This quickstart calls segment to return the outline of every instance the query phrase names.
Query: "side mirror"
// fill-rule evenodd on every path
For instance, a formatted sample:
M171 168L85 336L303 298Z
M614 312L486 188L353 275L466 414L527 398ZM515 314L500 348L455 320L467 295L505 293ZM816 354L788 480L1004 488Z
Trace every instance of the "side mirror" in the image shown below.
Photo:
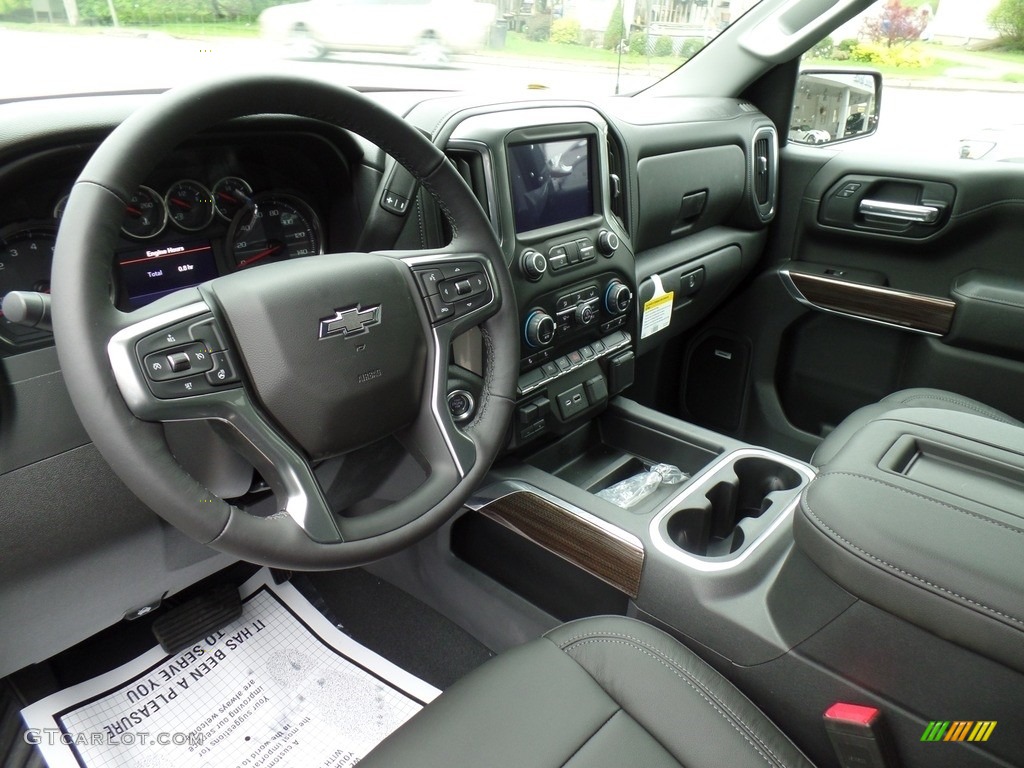
M789 142L808 145L831 144L872 135L877 129L881 98L882 76L875 70L816 70L802 70L798 79L788 137Z

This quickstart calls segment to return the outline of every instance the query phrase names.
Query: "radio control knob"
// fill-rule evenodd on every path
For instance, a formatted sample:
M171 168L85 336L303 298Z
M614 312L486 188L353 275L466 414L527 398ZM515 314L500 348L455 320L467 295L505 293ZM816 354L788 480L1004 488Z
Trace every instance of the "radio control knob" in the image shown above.
M534 310L527 318L524 328L524 333L527 344L532 347L537 348L549 345L554 339L556 328L556 324L553 318L543 310Z
M628 286L618 280L612 280L607 287L604 296L604 305L607 312L612 315L619 315L627 312L632 303L633 297L632 292Z
M527 250L522 253L520 260L521 269L529 279L535 281L540 279L547 269L547 259L543 254L535 250Z
M597 240L597 248L604 256L609 257L618 249L620 242L618 237L615 233L608 230L602 230L599 234Z
M596 313L593 305L589 303L582 303L577 306L575 313L575 319L577 324L585 326L591 324L596 318Z

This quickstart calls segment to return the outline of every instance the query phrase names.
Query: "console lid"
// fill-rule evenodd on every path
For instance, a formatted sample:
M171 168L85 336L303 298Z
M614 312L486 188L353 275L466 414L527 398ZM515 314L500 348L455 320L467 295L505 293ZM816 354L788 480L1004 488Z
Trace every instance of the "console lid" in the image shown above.
M1024 429L971 414L920 408L895 410L867 424L855 434L803 494L795 523L796 542L831 578L856 596L953 642L1024 672Z

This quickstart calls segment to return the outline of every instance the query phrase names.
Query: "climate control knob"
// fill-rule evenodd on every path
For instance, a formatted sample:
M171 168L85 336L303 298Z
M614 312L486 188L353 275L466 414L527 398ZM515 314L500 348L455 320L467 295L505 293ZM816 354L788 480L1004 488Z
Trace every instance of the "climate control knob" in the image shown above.
M607 312L612 315L619 315L627 312L632 303L633 297L632 292L628 286L618 280L612 280L608 285L605 291L604 298L604 306Z
M608 230L602 230L599 234L597 240L597 249L605 256L610 258L618 248L620 244L619 238L615 233Z
M577 324L585 326L590 324L596 319L597 315L594 305L589 303L582 303L576 306L575 319Z
M524 328L524 334L527 344L532 347L537 348L549 345L554 339L556 328L555 320L546 312L538 309L531 312L528 316Z
M535 281L540 279L543 274L547 271L547 261L545 256L536 250L527 250L522 253L520 260L521 269L529 279Z

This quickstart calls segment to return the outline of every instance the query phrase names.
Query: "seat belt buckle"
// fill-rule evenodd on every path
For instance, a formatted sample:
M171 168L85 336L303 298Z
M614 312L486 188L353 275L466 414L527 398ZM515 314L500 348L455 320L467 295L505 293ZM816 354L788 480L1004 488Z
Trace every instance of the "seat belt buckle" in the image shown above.
M842 768L898 768L895 750L880 709L874 707L843 703L835 703L824 714L824 723L827 734Z

